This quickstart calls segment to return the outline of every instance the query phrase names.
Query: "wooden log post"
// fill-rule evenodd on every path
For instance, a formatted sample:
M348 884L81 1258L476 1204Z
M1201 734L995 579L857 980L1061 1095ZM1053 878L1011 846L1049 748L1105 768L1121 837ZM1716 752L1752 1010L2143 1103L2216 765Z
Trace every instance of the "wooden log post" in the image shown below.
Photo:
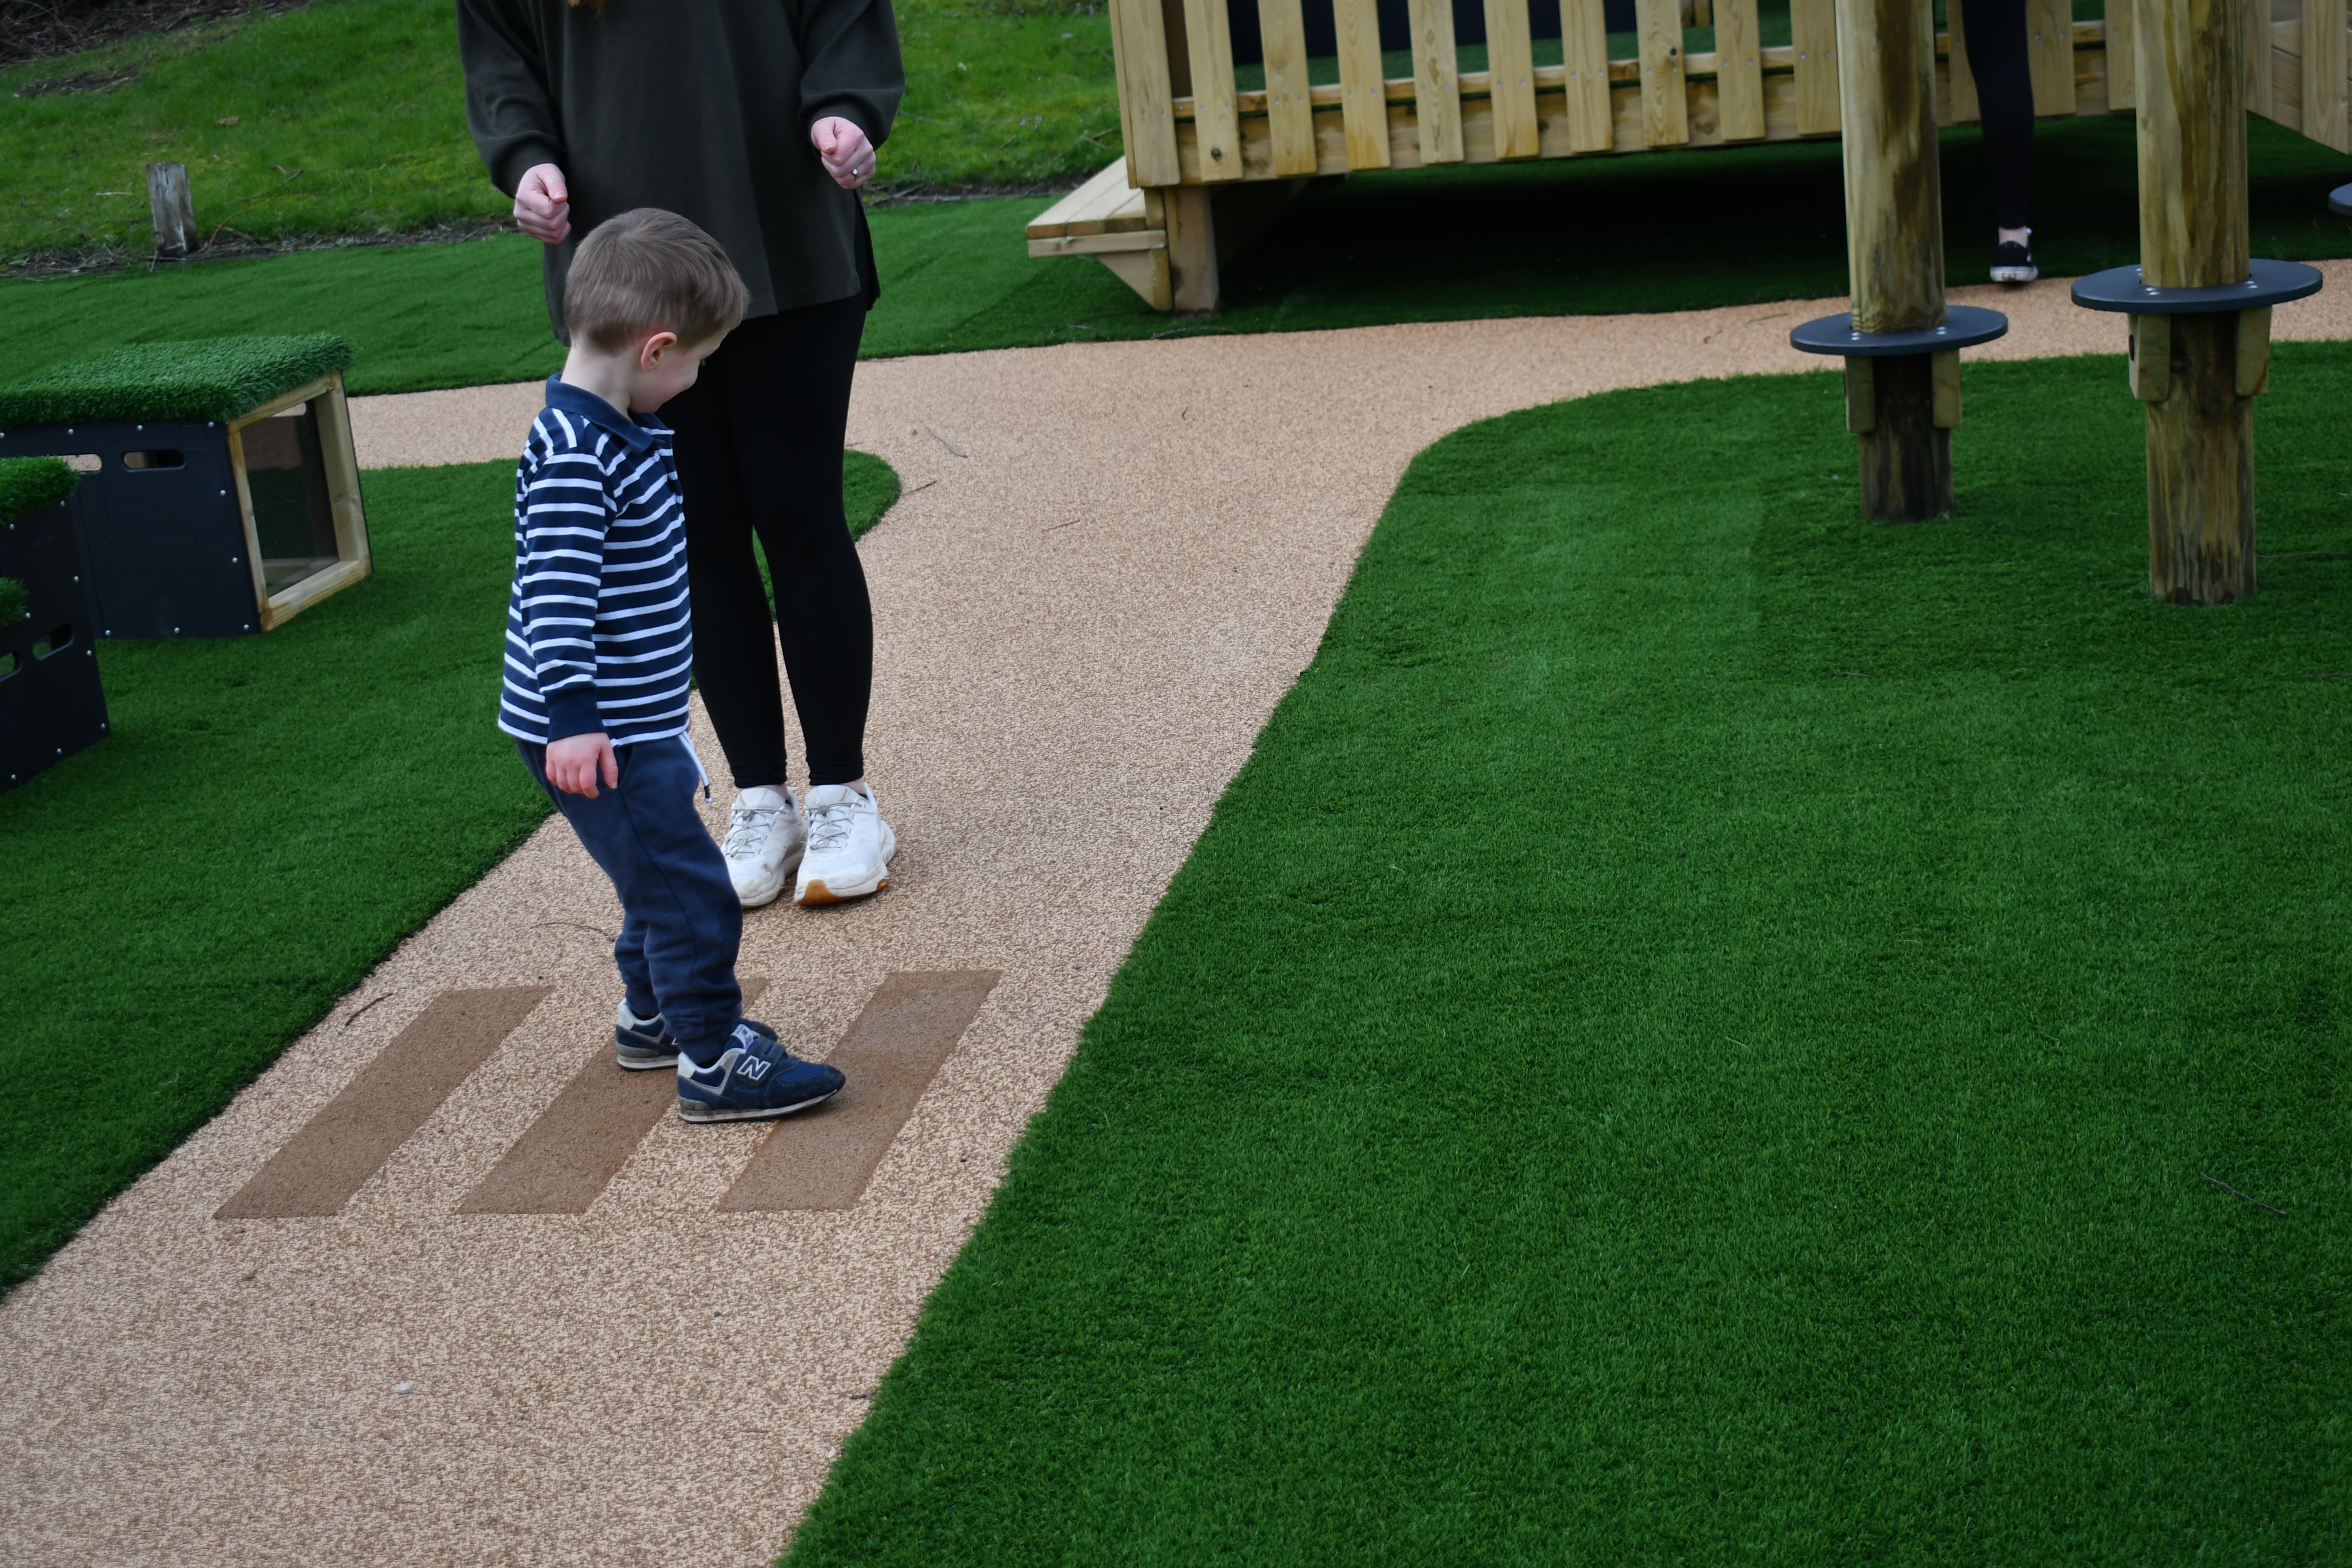
M2241 384L2240 362L2255 344L2240 344L2242 331L2267 341L2268 311L2212 312L2134 318L2134 387L2146 405L2151 592L2159 599L2180 604L2221 605L2252 593L2256 585L2251 392L2261 384ZM2138 172L2141 206L2141 281L2157 288L2209 287L2240 282L2251 275L2242 25L2230 0L2135 0Z
M184 258L195 246L195 223L186 167L180 163L150 163L144 168L150 204L154 251L158 257Z
M1932 0L1846 0L1836 11L1853 328L1865 333L1927 331L1943 324L1946 318ZM1880 521L1921 521L1948 513L1954 505L1948 427L1937 419L1937 369L1924 354L1848 361L1849 422L1859 440L1863 514ZM1957 418L1957 392L1948 399Z

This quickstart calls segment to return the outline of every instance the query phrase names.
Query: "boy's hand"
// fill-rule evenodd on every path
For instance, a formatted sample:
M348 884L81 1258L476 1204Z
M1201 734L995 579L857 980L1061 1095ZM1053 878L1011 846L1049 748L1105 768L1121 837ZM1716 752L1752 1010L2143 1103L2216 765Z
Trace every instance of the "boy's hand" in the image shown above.
M572 735L551 742L545 750L545 770L550 784L562 791L597 799L599 774L605 787L617 787L619 780L616 755L607 735L602 732Z
M570 233L568 186L562 170L552 163L543 163L527 170L518 185L512 214L520 230L543 243L561 243Z
M813 144L819 153L827 174L845 189L856 190L865 184L876 172L877 155L864 131L848 120L838 117L825 117L814 121L809 132Z

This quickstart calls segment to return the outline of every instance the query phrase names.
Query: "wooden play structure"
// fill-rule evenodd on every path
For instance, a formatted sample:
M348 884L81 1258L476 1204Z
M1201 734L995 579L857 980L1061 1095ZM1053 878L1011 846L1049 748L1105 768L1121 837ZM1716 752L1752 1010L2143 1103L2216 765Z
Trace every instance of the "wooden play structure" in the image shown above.
M2142 261L2079 279L2072 292L2076 304L2126 316L2130 385L2145 405L2151 594L2162 600L2189 605L2225 604L2255 591L2256 570L2252 399L2268 387L2272 309L2318 291L2323 279L2315 268L2251 258L2247 193L2245 35L2200 0L2141 0L2137 57L2142 91L2137 118Z
M1601 0L1484 0L1487 69L1458 69L1454 12L1446 0L1410 0L1410 39L1382 37L1379 0L1329 0L1337 59L1309 59L1303 0L1110 0L1125 156L1028 226L1033 256L1095 255L1160 310L1213 310L1219 301L1218 266L1306 177L1425 166L1723 146L1838 135L1848 118L1841 89L1842 14L1834 0L1789 0L1790 44L1762 45L1758 0L1635 0L1637 52L1611 58ZM2242 106L2336 150L2352 152L2347 0L2220 0L2217 13L2233 19ZM2102 18L2074 20L2068 0L2029 0L2030 48L2036 113L2046 117L2130 111L2142 99L2133 20L2156 0L2105 0ZM1947 0L1949 27L1931 35L1934 123L1973 123L1978 117L1975 87L1965 59L1965 0ZM1255 5L1265 85L1236 88L1232 7ZM1536 64L1535 18L1549 32L1556 13L1560 64ZM1714 47L1686 53L1689 26L1711 28ZM1387 74L1405 56L1411 74Z

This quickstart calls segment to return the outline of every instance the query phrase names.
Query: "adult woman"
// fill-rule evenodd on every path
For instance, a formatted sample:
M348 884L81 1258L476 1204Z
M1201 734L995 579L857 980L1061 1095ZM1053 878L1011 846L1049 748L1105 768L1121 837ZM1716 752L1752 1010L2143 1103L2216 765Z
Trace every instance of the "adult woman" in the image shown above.
M865 579L843 518L841 461L849 391L864 316L879 291L858 188L870 179L904 88L889 0L458 0L457 16L471 132L494 182L513 197L517 224L543 243L550 320L559 339L572 236L631 207L659 206L687 216L719 240L750 289L751 310L691 391L667 405L686 509L697 679L738 788L724 848L739 897L748 908L773 900L797 870L794 900L811 904L871 893L886 884L894 839L877 809L861 755L872 670L872 620ZM784 722L774 663L779 638L809 755L807 814L786 784ZM757 534L777 599L772 618L751 549Z

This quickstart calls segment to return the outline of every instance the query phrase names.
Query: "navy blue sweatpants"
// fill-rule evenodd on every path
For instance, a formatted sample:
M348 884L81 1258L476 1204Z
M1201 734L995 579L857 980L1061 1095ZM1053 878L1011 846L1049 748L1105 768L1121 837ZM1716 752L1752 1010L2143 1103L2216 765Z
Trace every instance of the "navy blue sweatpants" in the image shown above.
M612 880L624 909L623 927L613 950L632 1010L643 1017L649 999L689 1057L715 1060L740 1017L740 994L734 973L741 930L741 909L721 853L706 830L692 801L699 773L685 743L676 738L616 748L619 786L603 786L594 799L554 790L547 783L544 746L518 740L518 749L535 780L570 823L592 858Z

